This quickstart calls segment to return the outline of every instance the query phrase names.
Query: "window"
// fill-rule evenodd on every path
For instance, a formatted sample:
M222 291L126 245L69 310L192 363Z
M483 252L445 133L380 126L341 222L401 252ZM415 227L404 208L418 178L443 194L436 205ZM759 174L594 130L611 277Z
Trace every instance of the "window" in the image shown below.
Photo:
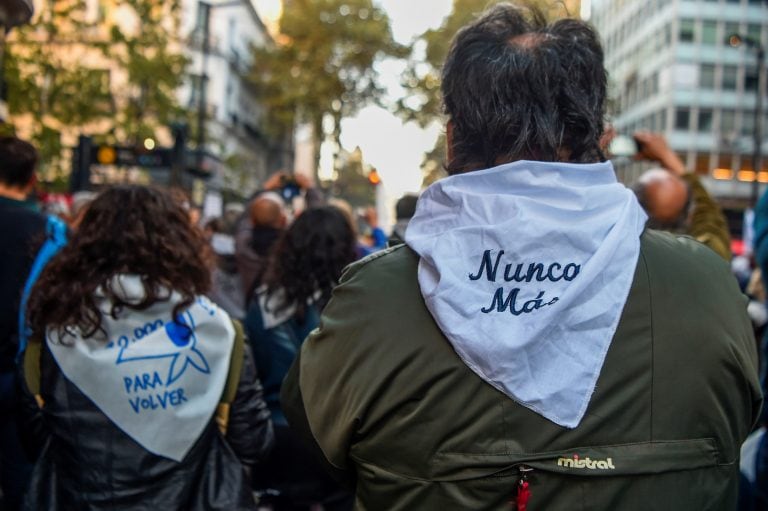
M756 91L757 89L758 83L757 68L748 68L745 70L745 74L744 91Z
M736 90L737 86L737 67L734 65L724 65L723 68L723 75L722 86L724 90Z
M682 42L693 42L695 33L694 21L685 19L680 21L679 34L679 40Z
M713 111L710 109L702 109L699 111L698 126L698 131L707 133L712 131L713 117Z
M725 25L724 39L727 40L730 36L734 34L738 34L740 31L739 23L735 22L726 22Z
M675 129L685 131L689 130L690 118L690 110L687 108L679 108L676 110L675 121Z
M758 44L761 40L761 36L762 28L760 24L755 24L751 23L747 25L746 35L750 38L758 42Z
M722 133L729 133L733 131L735 126L735 111L733 110L724 109L721 113L720 128Z
M715 65L711 64L702 64L700 71L700 87L704 89L715 89Z
M704 21L702 25L702 43L715 45L718 44L717 29L717 22L713 21Z
M742 121L741 132L743 136L753 136L755 128L754 117L754 112L750 110L742 111Z

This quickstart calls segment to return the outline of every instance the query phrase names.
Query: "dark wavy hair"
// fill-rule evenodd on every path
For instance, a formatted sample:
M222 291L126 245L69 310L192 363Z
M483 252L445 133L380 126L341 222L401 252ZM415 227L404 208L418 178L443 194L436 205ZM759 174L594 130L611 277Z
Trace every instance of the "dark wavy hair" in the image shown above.
M33 332L40 335L48 328L56 328L63 333L77 327L85 338L103 332L102 315L93 296L97 289L112 302L110 313L114 318L123 309L144 310L157 302L170 299L168 290L174 290L182 296L173 312L174 318L192 304L196 295L204 294L209 290L211 278L210 265L212 260L210 250L200 231L192 225L185 209L166 191L156 188L134 185L121 185L104 190L90 204L77 230L71 234L69 242L47 266L35 285L29 301L28 315ZM119 274L134 274L140 276L145 288L145 298L139 302L127 303L115 290L114 277Z
M606 160L598 144L603 129L607 77L603 62L603 52L597 32L585 22L573 19L564 19L548 24L542 12L535 8L501 4L492 8L457 34L445 63L442 75L444 107L452 126L452 155L446 166L450 175L524 159L543 161L565 161L575 163L589 163Z
M268 298L267 305L270 309L279 311L295 305L297 318L303 321L308 301L313 301L319 293L317 303L321 309L330 298L332 290L336 285L344 268L356 259L356 238L348 219L340 209L328 206L306 209L281 236L272 249L261 282L265 286ZM275 303L272 299L279 296L278 291L285 294L280 302Z

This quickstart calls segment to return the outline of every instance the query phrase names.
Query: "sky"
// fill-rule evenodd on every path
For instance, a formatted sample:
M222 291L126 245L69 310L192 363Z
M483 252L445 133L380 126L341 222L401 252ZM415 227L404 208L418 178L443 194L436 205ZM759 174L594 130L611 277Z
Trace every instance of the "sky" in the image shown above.
M418 192L422 178L420 167L425 152L431 150L442 127L435 125L422 129L413 123L405 124L397 117L385 109L373 105L360 110L357 116L343 120L341 142L343 147L350 151L360 145L365 161L378 169L389 199L397 199L405 192ZM394 37L398 42L407 43L427 29L439 26L446 15L450 12L452 0L373 0L385 9L390 18ZM379 65L380 78L391 98L399 98L403 93L399 85L403 64L387 60ZM254 0L257 10L268 25L280 15L280 0Z

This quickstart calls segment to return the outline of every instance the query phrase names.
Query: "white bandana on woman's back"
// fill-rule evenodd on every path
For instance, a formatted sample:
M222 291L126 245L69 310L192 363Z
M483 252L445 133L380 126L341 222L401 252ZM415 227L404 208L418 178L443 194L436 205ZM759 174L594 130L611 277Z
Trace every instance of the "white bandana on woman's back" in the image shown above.
M193 305L173 322L172 311L181 298L177 293L143 311L126 308L114 319L108 313L112 304L97 292L97 302L103 312L102 324L107 333L107 340L66 335L62 343L57 332L50 329L47 335L47 344L63 373L81 391L118 427L149 451L176 461L181 461L209 422L221 398L228 373L234 338L234 330L229 316L205 297L198 297ZM133 275L115 276L115 287L126 301L137 303L145 294L140 277Z
M445 178L428 188L418 201L417 211L406 232L406 243L421 256L418 275L421 291L432 316L464 362L483 379L529 409L562 426L575 428L583 418L631 287L639 253L640 237L647 218L632 192L617 182L611 163L585 165L521 161L486 170Z

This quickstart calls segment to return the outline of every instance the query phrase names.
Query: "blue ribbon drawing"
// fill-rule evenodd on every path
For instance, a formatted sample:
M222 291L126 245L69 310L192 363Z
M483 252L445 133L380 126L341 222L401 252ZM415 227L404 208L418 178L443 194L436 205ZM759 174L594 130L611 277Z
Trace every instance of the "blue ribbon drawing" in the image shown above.
M116 362L116 366L128 362L154 359L171 358L166 386L170 385L181 377L190 365L205 374L210 374L210 368L204 356L196 347L197 339L194 332L195 324L192 315L188 311L177 317L174 321L166 323L164 326L167 337L167 342L160 342L149 345L141 344L143 348L140 354L133 354L131 349L136 343L131 343L127 337L123 336L118 341L120 349Z

